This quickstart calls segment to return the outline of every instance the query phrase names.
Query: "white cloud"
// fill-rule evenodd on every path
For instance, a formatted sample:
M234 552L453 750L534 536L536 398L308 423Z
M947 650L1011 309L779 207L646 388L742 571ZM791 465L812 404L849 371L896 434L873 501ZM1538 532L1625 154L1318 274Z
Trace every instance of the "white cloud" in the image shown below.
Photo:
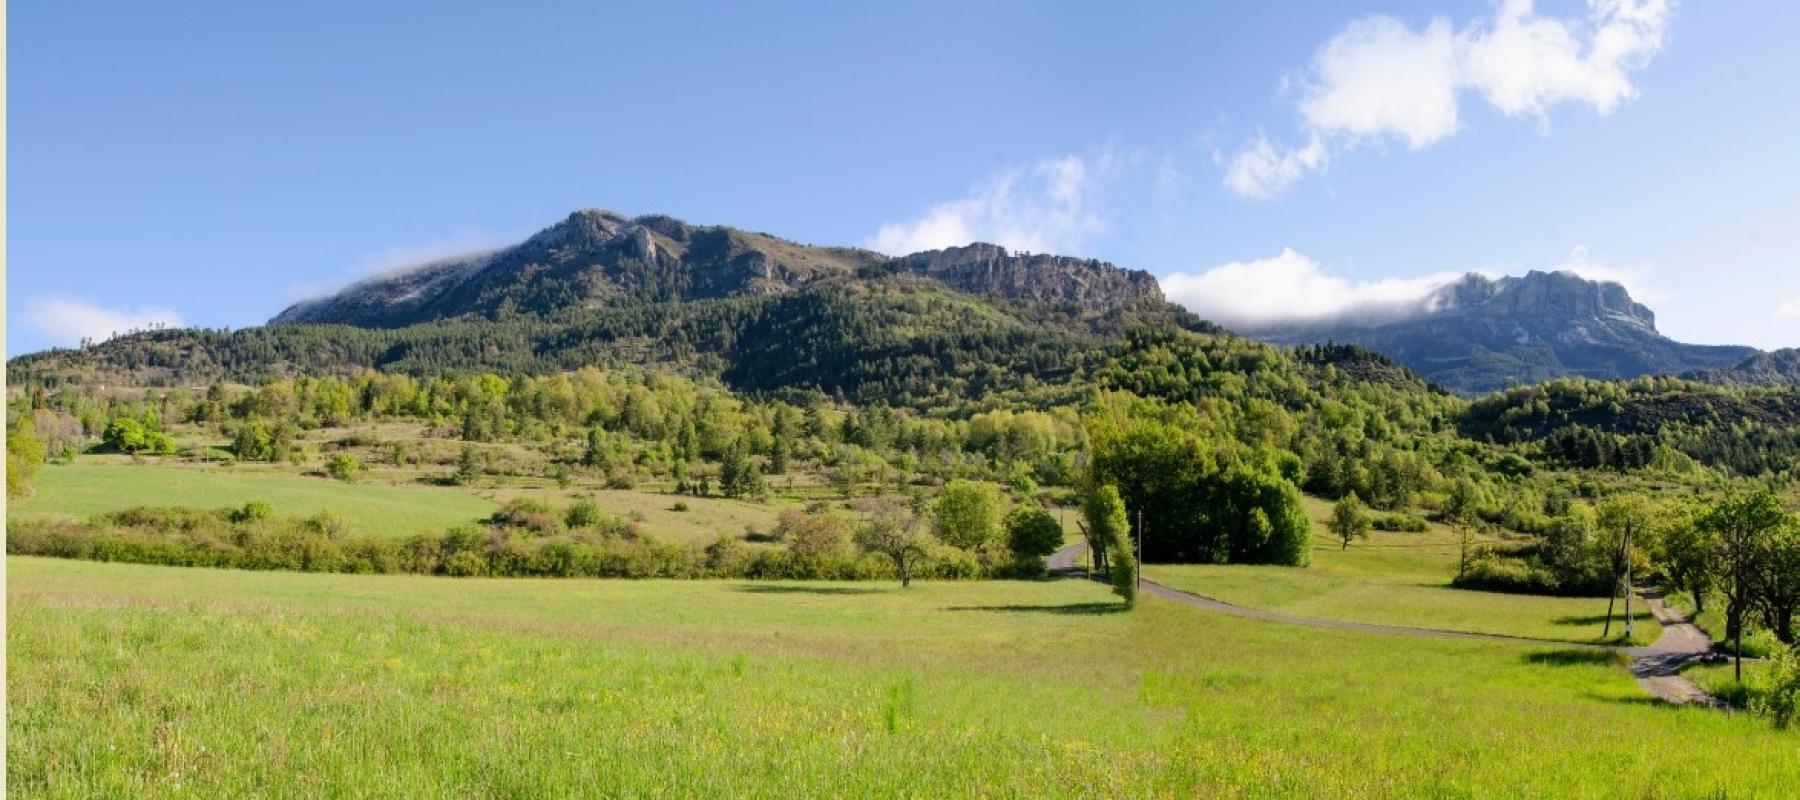
M1624 286L1635 302L1652 303L1666 299L1665 295L1650 282L1651 269L1646 266L1624 266L1606 263L1593 257L1586 245L1577 245L1556 269L1574 273L1589 280L1614 282Z
M26 323L39 331L54 345L75 346L85 339L103 341L136 329L146 329L156 325L183 328L186 324L178 313L162 307L110 308L82 300L71 295L61 294L32 298L25 310Z
M1461 127L1459 102L1464 93L1473 93L1506 116L1533 116L1547 132L1549 108L1561 103L1584 104L1603 116L1637 94L1628 74L1646 65L1663 47L1673 0L1589 0L1586 19L1576 20L1537 15L1531 0L1502 0L1492 19L1478 19L1456 32L1444 18L1434 18L1417 31L1394 17L1378 15L1355 20L1316 52L1310 69L1297 79L1303 93L1297 105L1310 143L1298 148L1281 148L1260 137L1240 150L1227 170L1225 186L1247 198L1275 196L1306 172L1321 170L1328 160L1320 145L1339 150L1397 140L1415 151L1454 135Z
M1793 296L1785 299L1778 303L1776 309L1776 316L1784 318L1800 318L1800 296Z
M1397 18L1378 16L1357 20L1326 44L1315 56L1312 84L1299 108L1310 129L1320 133L1368 137L1392 135L1403 139L1416 150L1454 133L1458 125L1457 102L1457 42L1447 21L1437 18L1416 34Z
M873 250L896 255L984 241L1020 250L1067 253L1077 251L1107 228L1100 195L1103 183L1115 164L1110 153L1092 158L1073 155L1041 160L1035 164L1003 170L979 183L965 197L936 204L914 221L885 224L866 244Z
M1304 173L1322 168L1328 156L1322 143L1316 136L1307 147L1296 150L1280 151L1261 136L1234 159L1227 170L1226 185L1242 196L1256 198L1268 198L1279 194L1300 178Z
M509 239L476 232L465 232L417 244L396 246L361 254L336 278L288 284L286 295L291 302L328 296L346 287L367 279L387 276L446 259L488 252L523 239L523 235Z
M489 251L516 241L473 232L464 232L456 235L418 244L392 247L362 255L350 271L358 277L374 277L405 271L411 268L454 257Z
M1373 321L1397 318L1424 311L1430 292L1461 277L1461 273L1441 273L1417 278L1352 281L1325 273L1314 260L1285 247L1280 254L1264 259L1229 263L1198 273L1174 273L1159 279L1166 296L1202 317L1228 325L1252 329L1264 325L1343 318Z

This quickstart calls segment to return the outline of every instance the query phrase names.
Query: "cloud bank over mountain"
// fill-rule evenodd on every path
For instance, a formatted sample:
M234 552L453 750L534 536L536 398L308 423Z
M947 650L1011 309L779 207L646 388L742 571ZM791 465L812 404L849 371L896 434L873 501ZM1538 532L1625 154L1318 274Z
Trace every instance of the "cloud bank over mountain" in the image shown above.
M1422 316L1442 309L1445 294L1440 291L1473 273L1494 280L1504 272L1523 271L1490 268L1437 272L1421 276L1356 279L1331 273L1317 261L1288 247L1268 258L1229 262L1198 272L1175 272L1159 278L1167 297L1204 318L1247 331L1279 327L1325 324L1377 324ZM1588 280L1617 283L1638 300L1655 299L1659 293L1646 281L1647 268L1613 266L1593 257L1586 246L1577 245L1555 271L1572 273Z

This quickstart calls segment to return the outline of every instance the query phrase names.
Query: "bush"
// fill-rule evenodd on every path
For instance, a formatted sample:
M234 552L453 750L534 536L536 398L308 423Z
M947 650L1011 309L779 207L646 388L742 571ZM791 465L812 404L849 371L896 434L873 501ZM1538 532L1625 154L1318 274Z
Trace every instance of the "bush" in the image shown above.
M670 506L670 511L675 512L687 512L689 508L688 504L684 501L677 500Z
M443 562L443 572L448 575L466 577L483 576L488 573L488 561L480 555L471 551L461 551L452 555Z
M1458 588L1524 594L1561 594L1561 584L1551 571L1522 559L1503 556L1493 552L1482 552L1472 557L1464 573L1453 579L1452 585Z
M754 550L726 537L705 546L654 541L635 534L619 519L607 519L595 528L561 530L559 518L547 517L558 530L547 533L533 527L544 514L540 502L513 502L496 514L507 523L458 526L438 535L421 534L405 538L349 536L341 519L325 513L304 519L273 519L262 502L238 509L140 508L93 517L83 522L23 520L7 525L7 552L14 554L181 566L320 572L435 574L455 576L526 576L634 578L691 578L704 577L861 580L894 578L896 572L890 560L851 549L842 537L848 521L833 514L810 515L792 532L789 547ZM970 552L932 541L914 573L919 578L963 579L995 574Z
M353 481L365 468L364 464L353 454L346 452L337 452L326 461L325 470L330 476L341 481Z
M1137 588L1137 572L1138 568L1135 558L1125 547L1114 547L1109 556L1110 580L1114 594L1122 598L1127 605L1134 605Z
M1401 513L1386 514L1376 515L1372 521L1373 529L1389 532L1404 532L1413 533L1424 532L1429 529L1427 522L1423 517Z
M235 522L253 522L273 518L274 510L269 503L258 500L251 500L239 509L230 512L230 521Z
M1756 694L1751 703L1751 708L1754 712L1769 717L1776 728L1785 729L1791 725L1800 711L1800 647L1784 646L1775 649L1771 654L1767 671L1756 687Z
M577 501L570 506L565 515L565 523L572 529L598 526L606 519L598 504L591 500L583 499Z

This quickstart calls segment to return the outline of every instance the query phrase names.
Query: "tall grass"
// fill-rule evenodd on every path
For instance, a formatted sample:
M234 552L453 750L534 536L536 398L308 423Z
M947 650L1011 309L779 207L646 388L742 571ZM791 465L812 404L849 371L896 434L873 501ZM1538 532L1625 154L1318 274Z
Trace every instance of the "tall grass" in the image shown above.
M1119 614L1101 586L1083 581L918 583L909 591L887 586L707 581L491 580L194 570L10 557L7 777L19 797L861 796L1772 797L1800 782L1800 737L1748 716L1656 706L1616 664L1556 657L1554 648L1326 631L1204 614L1151 597Z

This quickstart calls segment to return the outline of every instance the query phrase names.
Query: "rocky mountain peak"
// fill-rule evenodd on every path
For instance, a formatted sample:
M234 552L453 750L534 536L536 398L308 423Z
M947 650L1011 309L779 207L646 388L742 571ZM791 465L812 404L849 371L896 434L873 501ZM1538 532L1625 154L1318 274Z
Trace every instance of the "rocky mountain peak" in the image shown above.
M1655 332L1655 315L1649 308L1633 300L1624 286L1616 282L1588 280L1570 271L1549 272L1533 270L1525 275L1495 279L1472 273L1435 291L1424 304L1426 313L1476 313L1518 318L1542 316L1570 320L1590 319L1637 325Z
M1099 260L1040 254L1013 254L997 244L978 243L911 254L897 259L904 269L966 291L994 294L1034 302L1078 305L1088 309L1109 310L1144 300L1163 301L1163 294L1154 277L1145 271L1123 269Z
M382 327L474 314L551 312L562 309L770 294L795 290L819 280L853 280L860 275L913 273L961 291L1032 302L1077 305L1087 310L1107 311L1146 299L1163 300L1154 277L1094 260L1037 254L1013 254L998 245L979 243L893 258L860 248L808 246L762 233L721 226L696 226L666 215L626 216L603 209L580 210L512 247L431 264L360 282L331 296L297 303L274 318L275 323L331 322Z

